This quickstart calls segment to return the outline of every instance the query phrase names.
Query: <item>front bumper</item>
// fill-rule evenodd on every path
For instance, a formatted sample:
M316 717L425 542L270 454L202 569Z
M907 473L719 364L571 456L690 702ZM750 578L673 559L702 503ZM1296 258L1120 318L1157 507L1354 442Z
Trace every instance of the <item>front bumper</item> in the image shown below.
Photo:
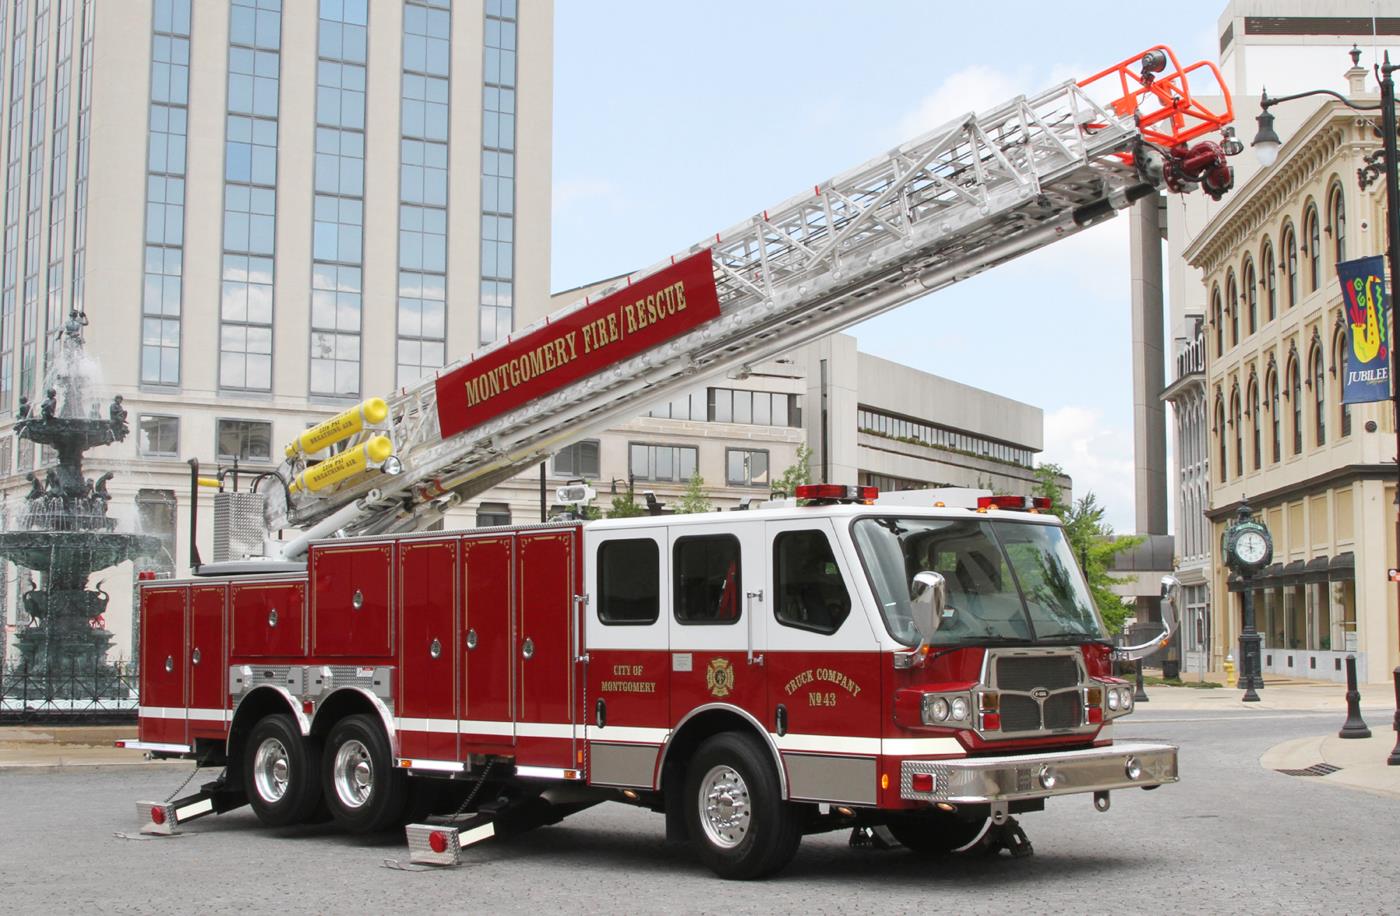
M1121 743L1106 747L1062 752L941 760L904 760L901 765L900 797L904 800L969 804L990 803L1131 788L1152 787L1178 781L1177 748L1167 744ZM932 774L933 783L931 791L916 791L913 786L915 774ZM1129 774L1135 763L1138 774L1135 778Z

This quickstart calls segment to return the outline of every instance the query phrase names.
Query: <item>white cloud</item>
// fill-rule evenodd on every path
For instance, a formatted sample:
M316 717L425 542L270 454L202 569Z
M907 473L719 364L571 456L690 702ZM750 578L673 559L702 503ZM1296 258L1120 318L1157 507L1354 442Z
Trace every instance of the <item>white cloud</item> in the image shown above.
M979 64L951 73L934 92L923 98L917 106L900 120L898 130L900 137L905 139L919 135L942 126L971 112L984 111L1026 91L1026 83L1014 75Z
M621 197L621 189L609 180L585 178L555 182L552 191L552 208L557 217L577 205L609 200L616 201Z
M1067 406L1047 412L1044 425L1045 447L1041 457L1043 462L1060 464L1072 478L1075 500L1092 491L1106 511L1105 518L1117 533L1134 533L1135 494L1132 428L1113 427L1104 420L1103 411L1095 407Z

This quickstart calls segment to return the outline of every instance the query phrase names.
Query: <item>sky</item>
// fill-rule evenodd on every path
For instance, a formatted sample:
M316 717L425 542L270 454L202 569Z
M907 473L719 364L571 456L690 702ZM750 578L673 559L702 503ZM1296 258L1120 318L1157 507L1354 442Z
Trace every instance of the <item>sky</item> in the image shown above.
M985 5L891 0L715 0L687 4L637 0L555 0L552 288L559 291L644 267L959 115L1100 71L1157 44L1168 44L1183 62L1217 57L1216 25L1224 0L1183 0L1166 8L1010 1ZM1041 407L1045 414L1043 462L1058 462L1073 478L1076 497L1093 490L1117 531L1134 531L1128 223L1121 217L852 328L861 350Z

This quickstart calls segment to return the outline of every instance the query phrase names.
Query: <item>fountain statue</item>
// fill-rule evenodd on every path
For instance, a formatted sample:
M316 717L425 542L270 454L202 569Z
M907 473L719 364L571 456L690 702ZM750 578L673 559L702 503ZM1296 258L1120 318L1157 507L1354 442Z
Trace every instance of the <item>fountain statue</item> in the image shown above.
M87 585L92 573L138 557L155 555L163 548L157 537L115 531L115 521L108 517L110 471L94 481L83 474L83 455L91 448L125 440L129 433L126 410L117 394L103 417L100 403L89 400L87 389L93 381L93 364L84 351L83 331L87 317L74 309L55 343L46 388L37 413L27 398L21 396L15 436L55 450L58 464L42 477L35 471L25 475L30 487L14 526L0 533L0 556L38 574L37 580L31 575L20 599L31 623L16 634L21 668L30 684L39 683L49 699L99 698L116 681L106 657L114 638L102 625L109 595L99 586Z

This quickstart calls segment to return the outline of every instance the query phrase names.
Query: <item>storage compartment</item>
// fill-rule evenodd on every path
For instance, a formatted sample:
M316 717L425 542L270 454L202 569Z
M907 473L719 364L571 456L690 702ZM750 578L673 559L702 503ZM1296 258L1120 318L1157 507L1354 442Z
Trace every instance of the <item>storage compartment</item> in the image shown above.
M188 589L182 586L172 587L145 587L140 590L141 612L140 717L138 731L140 740L153 743L186 744L186 637Z
M312 548L309 562L311 579L314 584L311 613L311 634L312 654L318 656L381 658L392 653L391 574L393 549L391 544L361 544L353 546Z
M302 657L305 652L305 581L267 584L236 584L231 586L232 628L231 657Z

